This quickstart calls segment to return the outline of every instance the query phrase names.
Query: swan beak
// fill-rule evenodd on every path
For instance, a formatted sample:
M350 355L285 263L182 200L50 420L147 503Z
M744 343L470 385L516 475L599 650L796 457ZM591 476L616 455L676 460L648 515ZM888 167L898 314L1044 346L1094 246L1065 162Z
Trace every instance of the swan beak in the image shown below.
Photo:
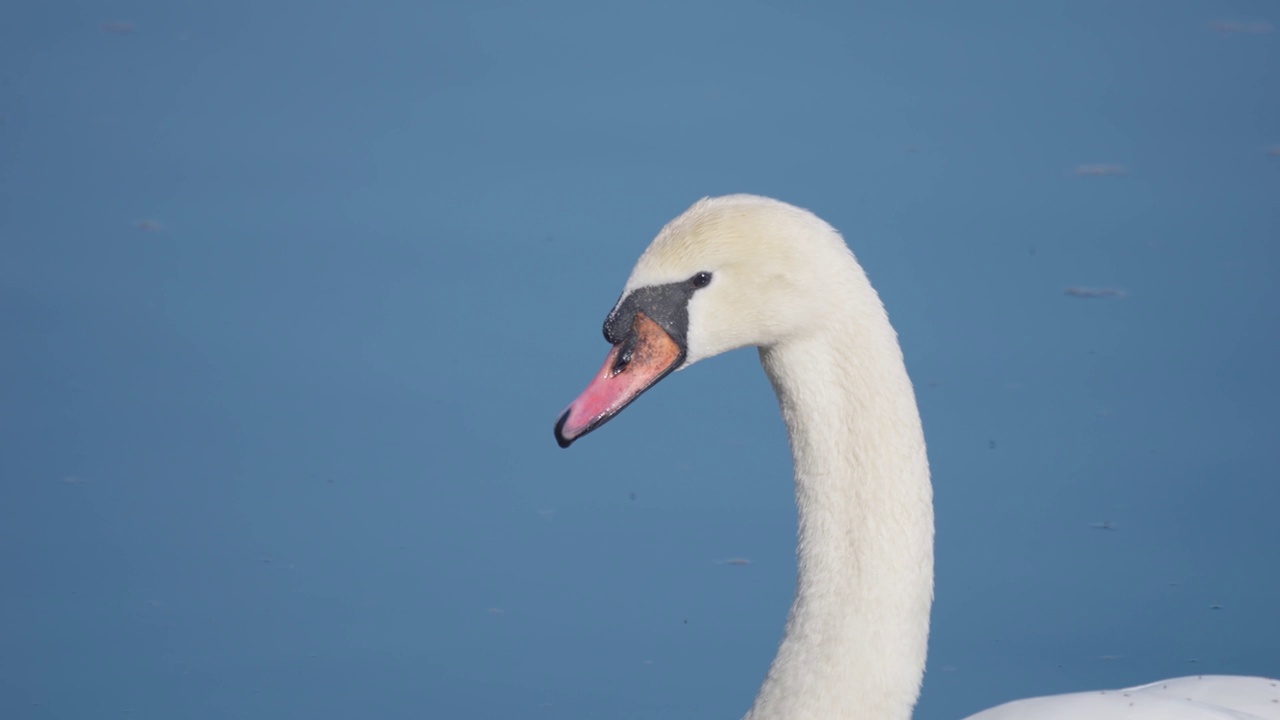
M554 429L559 447L566 448L575 440L600 426L616 415L646 390L679 366L685 353L680 344L643 312L636 312L631 330L612 348L601 370L579 397L562 413Z

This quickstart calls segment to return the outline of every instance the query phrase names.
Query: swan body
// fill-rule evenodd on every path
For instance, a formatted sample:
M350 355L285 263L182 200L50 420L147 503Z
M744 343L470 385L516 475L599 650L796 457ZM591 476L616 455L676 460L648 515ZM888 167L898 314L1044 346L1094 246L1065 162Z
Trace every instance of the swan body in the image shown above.
M1280 681L1257 677L1223 676L1192 676L1161 681L1127 689L1066 694L1013 701L971 716L968 720L1075 720L1093 718L1104 720L1119 718L1146 720L1280 720Z
M746 194L701 200L665 227L638 261L603 329L612 348L601 370L555 425L562 448L608 421L665 375L726 351L755 345L778 398L792 448L798 513L797 588L779 650L745 720L908 720L917 699L925 666L933 586L933 522L932 491L922 425L897 338L880 299L841 236L818 216L780 201ZM1113 693L1057 696L1009 703L972 717L982 720L1187 718L1280 719L1280 689L1264 678L1189 678Z

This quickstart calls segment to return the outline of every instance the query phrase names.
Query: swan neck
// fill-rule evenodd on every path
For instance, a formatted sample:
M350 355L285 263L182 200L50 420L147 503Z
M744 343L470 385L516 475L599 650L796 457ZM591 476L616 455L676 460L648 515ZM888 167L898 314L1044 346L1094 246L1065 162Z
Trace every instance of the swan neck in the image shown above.
M798 573L796 594L781 645L747 720L792 720L832 717L872 720L908 720L917 699L925 665L933 578L933 523L932 494L921 421L895 334L874 291L863 276L846 313L832 312L823 329L761 350L761 360L778 396L794 456L798 517Z

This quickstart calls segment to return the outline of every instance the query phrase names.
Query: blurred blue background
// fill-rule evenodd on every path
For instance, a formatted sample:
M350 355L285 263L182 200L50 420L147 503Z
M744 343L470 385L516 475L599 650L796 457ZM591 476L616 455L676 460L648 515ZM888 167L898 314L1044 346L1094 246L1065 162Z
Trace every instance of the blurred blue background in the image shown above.
M930 662L918 718L955 718L1011 698L1213 672L1280 675L1280 481L1275 470L1280 392L1280 54L1272 2L702 3L124 2L18 2L0 24L0 710L2 718L736 718L748 708L780 636L793 585L794 516L790 460L774 400L753 351L731 354L670 378L603 431L562 452L550 432L558 412L585 386L607 351L599 329L636 257L663 224L701 196L754 191L811 208L842 231L881 291L902 338L926 423L937 495L938 581Z

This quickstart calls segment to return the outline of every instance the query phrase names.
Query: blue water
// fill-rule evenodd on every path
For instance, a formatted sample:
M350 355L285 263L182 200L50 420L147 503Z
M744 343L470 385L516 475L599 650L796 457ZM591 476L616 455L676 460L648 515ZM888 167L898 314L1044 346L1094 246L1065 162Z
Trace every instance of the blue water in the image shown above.
M0 22L0 569L0 718L736 718L745 710L773 654L793 588L794 512L784 431L753 352L730 354L670 378L607 427L565 452L554 446L551 424L604 359L599 327L637 256L661 225L700 196L747 190L808 206L843 231L885 299L903 342L925 419L937 494L938 580L930 663L918 718L955 718L1010 698L1210 672L1280 675L1280 485L1277 481L1280 217L1280 16L1271 3L643 3L215 3L136 1L19 3Z

